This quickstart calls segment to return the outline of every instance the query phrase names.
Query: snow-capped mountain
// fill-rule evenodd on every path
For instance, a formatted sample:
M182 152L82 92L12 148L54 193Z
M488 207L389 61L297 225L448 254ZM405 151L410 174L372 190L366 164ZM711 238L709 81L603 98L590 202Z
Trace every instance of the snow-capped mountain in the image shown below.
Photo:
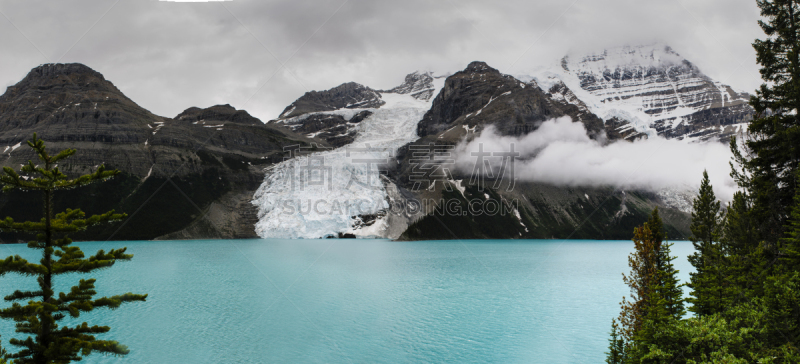
M370 88L355 82L349 82L325 91L311 91L306 93L284 109L284 111L280 114L279 119L285 119L311 112L326 111L341 109L371 108L378 107L383 103L378 92Z
M749 96L712 79L665 45L613 48L588 55L564 57L558 65L532 75L516 77L502 73L483 62L473 61L466 68L445 77L418 71L407 75L401 85L385 91L350 82L325 91L311 91L300 97L267 125L286 128L319 143L308 158L294 157L271 166L253 201L260 211L256 230L260 237L314 238L336 236L370 236L411 239L452 238L454 233L462 238L554 237L580 226L574 233L583 236L626 237L637 220L645 219L655 205L671 216L674 237L686 233L692 191L683 186L656 192L632 193L599 187L576 188L529 182L517 182L514 191L492 190L491 194L482 192L460 171L443 180L432 177L419 185L414 177L422 169L416 159L425 146L453 146L476 136L489 126L502 136L517 137L536 131L544 121L565 116L583 125L588 136L602 144L656 137L694 141L725 142L730 136L745 129L754 112L748 104ZM512 216L439 216L463 230L442 235L441 222L431 215L436 210L427 207L412 214L399 215L389 211L397 200L404 203L426 199L455 199L520 201ZM435 189L437 184L454 187L459 193L451 194ZM609 198L616 203L594 205ZM594 221L587 226L580 221Z
M438 90L434 84L434 79L443 78L446 76L440 76L434 77L432 72L416 71L406 76L404 83L385 92L400 94L408 94L417 99L427 101L431 99Z
M562 95L569 101L577 105L582 103L601 118L619 124L618 129L624 132L634 130L640 133L690 141L715 139L725 142L734 134L744 130L753 114L753 109L748 105L749 95L735 90L705 75L693 64L664 44L656 44L644 46L626 46L583 55L571 55L563 58L559 66L538 73L532 77L546 92L565 84L575 95Z

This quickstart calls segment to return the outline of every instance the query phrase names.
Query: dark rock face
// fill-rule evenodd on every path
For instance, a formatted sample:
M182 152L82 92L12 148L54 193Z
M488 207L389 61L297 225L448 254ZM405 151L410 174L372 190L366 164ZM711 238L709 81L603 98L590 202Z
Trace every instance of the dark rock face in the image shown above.
M352 117L349 121L351 123L359 123L373 114L374 113L368 110L365 110L358 113Z
M488 188L481 190L463 180L463 191L441 191L441 197L453 206L466 206L470 203L477 206L488 201L497 201L514 207L505 213L449 214L436 209L410 225L399 240L472 239L604 239L624 240L630 238L632 229L648 219L654 207L658 207L665 222L665 228L672 239L685 239L691 235L689 229L691 218L688 214L666 206L651 194L640 192L623 192L608 188L569 188L538 183L520 182L513 191Z
M163 124L167 120L143 109L126 97L100 74L81 64L46 64L33 69L23 80L8 89L0 98L0 147L15 145L29 139L35 131L51 148L60 149L69 145L81 150L91 149L74 157L73 163L91 167L103 163L111 163L132 173L144 176L150 167L150 156L143 152L142 146L147 139L152 126ZM33 155L26 146L5 152L4 165L9 165L13 161L31 159Z
M358 124L373 113L368 110L364 110L354 115L348 120L343 115L320 113L312 113L289 119L274 121L267 125L273 125L276 127L286 127L294 132L316 140L322 141L332 147L340 147L353 142L357 134L355 129Z
M755 112L749 104L739 103L734 105L704 109L691 114L685 117L678 123L674 123L675 118L672 118L660 120L653 124L659 135L669 138L683 139L684 138L698 138L702 140L718 140L724 143L728 142L730 138L740 132L744 131L747 127L742 125L750 122Z
M244 125L255 125L259 126L263 124L260 120L252 116L244 110L237 110L228 104L223 105L218 105L203 109L192 107L177 115L174 119L180 121L194 122L199 121L210 120L228 122Z
M605 129L607 137L611 140L622 139L631 141L641 139L647 139L647 135L643 133L636 131L630 123L630 122L615 117L605 121Z
M79 151L59 168L69 175L88 173L101 164L124 171L113 182L86 187L83 193L64 193L56 196L55 204L60 209L79 206L89 213L103 212L109 209L126 212L132 215L124 225L94 230L74 236L80 239L150 239L177 232L213 215L216 228L214 234L197 235L201 230L180 236L187 238L255 236L252 224L233 223L255 214L255 207L241 202L249 199L263 180L262 168L283 159L283 145L307 144L309 140L281 127L266 125L246 112L227 105L218 105L203 109L189 108L173 119L157 116L135 104L99 73L81 64L50 64L36 67L23 79L0 96L0 145L2 166L16 167L35 157L25 143L35 131L52 152L71 147ZM38 220L40 204L30 203L22 192L0 194L0 215Z
M602 120L587 110L568 102L559 102L550 97L537 87L522 82L511 76L502 74L495 69L482 62L473 62L464 70L456 73L446 79L444 87L434 100L432 108L418 125L418 133L421 137L436 135L460 125L480 132L486 125L494 125L499 132L506 135L521 135L535 130L541 122L553 118L569 115L576 121L584 123L590 135L596 135L604 129Z
M279 119L285 119L313 112L330 111L345 108L377 108L386 103L381 98L378 92L370 88L354 82L349 82L325 91L315 91L307 92L284 110L279 117Z
M427 101L433 96L434 88L433 82L434 78L430 72L421 72L417 71L406 76L404 81L401 85L384 92L402 94L409 94L417 99Z

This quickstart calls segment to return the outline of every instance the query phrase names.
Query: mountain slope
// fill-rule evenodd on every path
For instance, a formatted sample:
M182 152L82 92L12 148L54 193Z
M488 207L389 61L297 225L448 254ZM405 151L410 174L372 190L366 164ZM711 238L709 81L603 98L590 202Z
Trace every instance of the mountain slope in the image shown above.
M76 148L79 152L60 167L68 175L87 173L101 164L124 171L111 182L83 188L82 193L61 193L56 196L56 208L81 206L88 214L113 209L129 213L131 217L122 224L97 229L75 236L80 239L150 239L177 233L179 237L253 237L256 211L248 202L262 179L262 168L283 158L283 144L308 144L308 139L281 128L265 125L245 112L224 104L205 109L190 108L173 119L155 115L135 104L99 73L81 64L47 64L35 68L23 79L0 96L0 147L6 146L0 158L2 165L15 168L36 156L24 145L34 132L47 143L49 150ZM40 218L39 204L29 200L39 197L16 192L0 194L0 216L13 216L16 220ZM0 238L13 241L20 237L3 233ZM192 232L182 231L194 225Z
M573 104L560 102L549 97L539 88L522 82L514 77L504 74L482 62L472 62L464 70L447 77L442 91L434 98L432 107L420 122L417 131L421 137L437 135L437 139L456 140L466 135L468 130L473 133L482 131L484 126L491 124L503 135L518 135L525 134L536 129L538 123L551 118L568 115L585 124L590 134L597 135L604 129L602 120Z
M298 237L311 238L349 236L413 239L490 238L628 238L631 228L645 219L653 207L660 207L673 239L687 236L688 220L684 192L621 191L606 187L579 188L518 181L512 189L475 179L452 162L437 160L447 150L491 127L504 137L534 133L545 120L567 116L599 144L630 141L657 135L689 141L723 139L744 127L751 113L742 95L716 83L668 48L638 48L564 60L562 67L529 78L508 76L482 62L471 62L465 69L445 77L419 71L407 75L399 86L384 91L351 82L327 90L307 92L285 108L277 118L266 123L228 105L189 108L172 118L155 115L134 103L99 73L81 64L40 65L0 96L0 142L2 166L15 167L34 157L22 144L36 131L52 150L78 148L78 155L60 168L69 174L87 173L101 163L125 172L110 182L55 196L58 208L80 206L89 213L115 209L132 214L125 224L75 236L85 240L116 239L268 237ZM0 194L0 216L11 215L18 219L38 219L38 201L22 193ZM500 206L504 213L490 214L468 210L472 202L484 207ZM289 145L309 157L286 158ZM0 238L11 242L21 237L0 232ZM445 176L422 173L437 168L446 171ZM452 203L462 206L458 214L446 210Z
M444 80L425 73L416 73L408 76L402 85L387 91L378 91L376 101L358 109L347 105L336 110L309 111L299 115L270 121L268 125L277 125L293 131L307 133L308 137L321 138L335 148L320 148L300 157L282 162L269 169L262 185L257 192L253 202L259 209L259 221L255 228L260 236L266 238L314 238L344 236L380 237L397 238L408 226L413 214L387 214L388 206L394 198L403 199L393 182L382 176L385 165L393 161L394 150L417 138L416 128L419 121L430 108L430 96L441 87ZM355 99L363 89L350 89L351 94L338 94L345 99ZM334 140L325 136L338 132L334 137L347 136L349 140L340 144L341 139ZM320 94L333 93L329 90L315 93Z
M659 195L644 191L620 191L609 188L584 187L580 188L516 181L509 190L509 176L483 180L459 169L446 158L437 160L436 155L464 140L468 140L490 125L503 135L522 135L535 131L543 121L568 115L575 122L583 124L588 135L601 140L636 139L644 135L631 130L619 130L616 120L604 121L595 114L563 83L552 84L545 89L535 82L524 83L513 77L503 74L481 62L473 62L467 68L448 77L442 90L435 98L431 109L420 122L418 131L422 138L398 150L398 166L389 174L399 186L408 190L419 200L434 202L423 206L424 216L411 225L400 238L409 240L430 239L531 238L572 238L627 239L632 228L645 220L653 207L659 207L663 215L671 217L666 222L673 238L688 237L688 215L672 206ZM420 171L449 171L438 175L426 174L420 182ZM429 151L427 157L419 158L424 151ZM499 211L486 210L500 205Z
M257 230L262 237L301 237L372 236L407 239L498 238L627 238L633 226L646 219L653 207L660 206L663 214L672 218L667 223L674 238L686 236L688 224L687 214L671 207L658 195L641 191L616 191L610 188L576 188L519 182L512 191L473 182L450 163L435 161L437 154L491 126L506 135L522 135L535 131L544 120L566 116L584 125L588 133L599 140L634 139L643 135L630 130L610 130L619 126L613 121L605 122L595 114L564 83L544 90L535 82L525 82L504 74L482 62L473 62L463 70L441 79L423 71L409 74L401 85L386 91L377 91L382 102L371 108L340 108L336 110L310 111L268 122L314 138L343 126L353 140L336 149L321 151L281 163L270 170L254 201L259 207L260 219ZM501 214L463 213L472 202L489 206L514 202L514 208ZM314 168L329 180L318 185L311 185L311 178L296 173L311 168L312 158L317 158ZM374 165L358 164L356 151L366 146L380 147L369 155ZM432 170L437 167L449 169L449 176L419 175L420 170ZM361 182L372 179L381 183L370 186L353 182L353 175ZM453 204L461 206L458 213L441 210ZM432 161L430 166L418 163L419 158ZM341 98L352 99L358 95L340 94ZM329 211L332 206L341 206L343 211ZM366 118L356 121L357 116L367 114ZM366 207L348 211L351 206ZM321 206L327 211L316 211Z
M717 140L725 142L735 133L743 131L753 114L753 109L748 105L749 95L735 91L730 87L714 80L704 74L693 64L664 44L613 48L583 55L573 55L562 58L560 67L541 72L533 77L542 85L564 83L576 92L578 97L595 113L606 120L614 119L618 122L627 123L638 132L689 141L704 140Z

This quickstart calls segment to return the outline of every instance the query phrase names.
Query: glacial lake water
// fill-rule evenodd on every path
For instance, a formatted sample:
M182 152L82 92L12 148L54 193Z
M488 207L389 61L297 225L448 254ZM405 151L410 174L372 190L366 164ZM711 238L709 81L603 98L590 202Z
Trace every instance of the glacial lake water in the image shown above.
M97 279L98 294L149 293L148 302L127 304L114 311L98 309L73 321L110 326L112 331L97 338L118 340L132 351L124 359L92 354L83 363L507 363L604 363L611 320L618 315L621 296L629 294L620 274L629 271L626 258L633 247L632 241L544 240L490 240L399 242L366 239L270 240L228 240L97 242L77 243L88 256L98 250L126 246L135 259L89 275ZM672 248L682 283L688 280L691 267L685 258L694 251L690 242L675 242ZM0 277L0 295L5 296L20 287L35 288L35 280L10 274ZM38 262L35 253L23 245L0 245L0 257L16 254ZM13 321L0 320L3 345L9 349L8 339L15 335ZM87 275L69 275L56 280L61 291Z

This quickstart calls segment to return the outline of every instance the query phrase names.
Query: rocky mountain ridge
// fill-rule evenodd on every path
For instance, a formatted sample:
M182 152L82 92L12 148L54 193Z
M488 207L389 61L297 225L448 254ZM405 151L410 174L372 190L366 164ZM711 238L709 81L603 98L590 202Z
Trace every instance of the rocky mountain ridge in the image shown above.
M669 228L673 237L687 236L688 215L656 194L643 191L618 191L608 188L569 188L536 183L519 182L513 191L478 185L451 165L434 162L420 167L419 159L434 161L438 153L478 134L490 125L503 134L518 136L535 131L543 121L569 115L574 122L582 123L590 136L606 143L619 139L633 140L648 136L632 129L627 121L615 119L602 120L563 82L543 87L533 80L526 82L509 75L505 75L483 62L472 62L466 68L447 77L437 90L427 111L416 125L417 139L398 149L394 162L378 167L388 175L384 182L388 206L413 204L413 201L440 201L445 204L455 203L464 205L473 200L491 204L497 201L515 201L514 214L501 216L438 214L442 205L424 206L420 212L398 220L390 210L380 210L368 216L352 216L351 225L346 230L328 232L333 236L344 234L409 239L588 237L627 238L632 228L656 206L662 208L662 214L670 216ZM291 120L275 121L295 130L314 124L320 118L338 118L346 122L358 112L381 110L385 105L374 108L332 110L306 113ZM435 78L428 73L416 72L407 76L403 85L386 91L379 91L382 98L388 98L392 92L411 96L424 92ZM449 175L418 178L419 170L434 170L438 167L449 169ZM393 219L391 224L410 224L404 231L374 229ZM346 148L360 149L370 139L358 138ZM285 221L280 226L301 226L300 222ZM261 209L274 210L276 201L271 201ZM280 182L273 177L273 181L263 184L264 189ZM353 190L341 190L342 195L353 194Z
M225 104L203 109L191 107L173 118L158 116L142 108L124 95L98 72L82 64L45 64L33 69L18 83L8 88L0 98L0 145L7 145L1 156L2 165L14 168L36 157L25 144L35 131L51 150L74 148L79 152L59 167L70 176L93 171L100 163L124 172L110 182L87 187L87 193L80 195L66 193L57 195L56 207L64 208L79 204L88 214L113 209L129 213L131 217L122 225L77 235L82 239L151 239L178 234L185 237L254 237L255 209L249 202L255 189L261 184L263 167L284 158L283 145L292 143L308 145L311 140L281 128L266 125L246 112ZM38 203L25 203L24 193L0 194L0 215L38 220ZM17 235L2 233L3 240L15 240ZM198 231L180 233L191 226Z
M735 91L729 86L713 80L702 72L692 63L664 44L657 44L611 48L588 54L564 56L559 67L543 71L532 77L542 84L564 83L578 93L577 97L595 113L606 120L615 119L616 123L643 134L658 135L666 138L690 141L716 140L726 143L730 136L743 131L753 115L753 110L748 104L750 95Z
M721 140L743 129L752 115L744 95L712 80L669 48L652 48L602 52L580 58L566 57L557 71L526 77L506 75L483 62L471 62L465 69L443 77L422 70L408 74L399 86L383 91L351 82L327 90L308 92L286 107L276 119L264 122L228 105L187 109L172 118L155 115L137 105L97 72L81 64L51 64L39 66L0 96L0 144L3 166L14 167L34 157L23 145L34 131L47 142L50 149L76 148L79 153L62 168L69 174L85 173L102 164L125 171L110 183L90 187L80 196L64 194L56 197L60 206L80 205L90 213L112 209L134 213L122 226L76 237L80 239L230 238L256 236L256 224L268 229L269 207L252 205L257 190L280 192L269 183L282 183L275 168L285 163L287 145L325 152L341 173L354 173L340 193L327 191L319 196L369 196L373 202L387 206L433 200L442 202L517 201L512 214L503 216L438 214L440 205L426 206L415 212L393 215L386 206L339 219L337 228L325 234L321 219L315 223L315 237L346 235L417 239L444 238L628 238L631 229L655 207L660 207L673 238L687 235L688 218L681 193L662 194L643 191L620 191L609 188L580 188L521 182L511 190L482 185L453 167L448 175L414 178L420 169L420 148L448 148L475 137L490 126L503 136L521 136L535 131L545 120L567 116L584 127L588 135L601 143L661 136L688 141ZM0 214L34 219L38 209L21 194L0 194ZM371 155L375 170L352 165L350 151L388 145L387 155ZM383 191L366 190L352 179L373 175L380 180ZM281 229L303 223L282 216ZM9 242L18 237L2 233L0 237ZM427 158L434 160L437 152L428 151ZM448 166L437 162L423 168Z

